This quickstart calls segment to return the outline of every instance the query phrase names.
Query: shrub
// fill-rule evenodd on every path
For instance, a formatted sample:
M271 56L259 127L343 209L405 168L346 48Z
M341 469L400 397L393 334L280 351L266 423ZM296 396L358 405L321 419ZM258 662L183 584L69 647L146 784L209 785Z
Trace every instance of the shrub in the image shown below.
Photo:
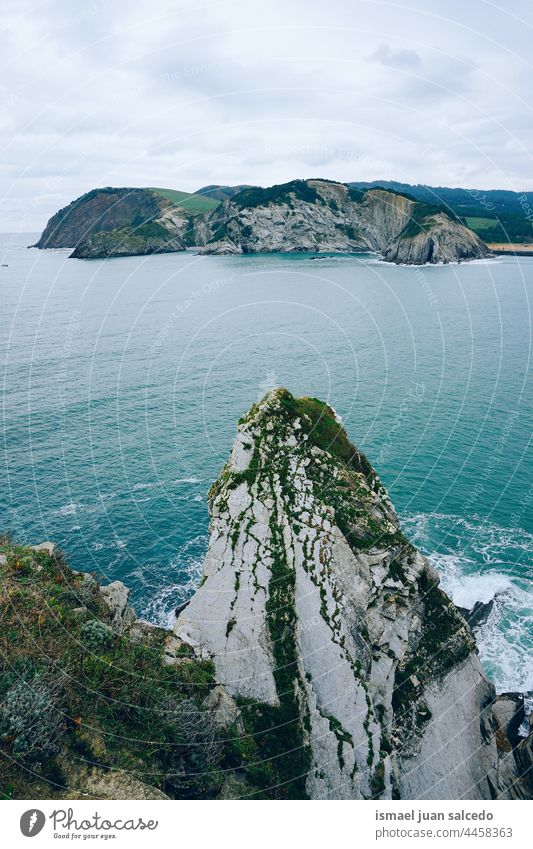
M0 730L4 738L12 740L12 753L26 760L34 760L40 757L49 757L58 751L60 738L64 730L64 721L61 709L61 684L53 681L42 673L37 673L29 680L20 679L8 689L1 709Z
M164 730L163 735L167 744L162 759L167 787L178 797L188 796L197 797L211 792L218 779L217 773L224 751L224 744L220 728L214 720L210 712L198 706L193 699L181 699L170 696L162 702L160 712Z
M97 620L90 620L83 625L80 630L80 637L90 651L97 653L112 646L114 638L114 633L111 627Z
M96 583L85 581L83 583L77 584L65 590L61 595L61 602L74 607L81 607L94 608L99 596Z

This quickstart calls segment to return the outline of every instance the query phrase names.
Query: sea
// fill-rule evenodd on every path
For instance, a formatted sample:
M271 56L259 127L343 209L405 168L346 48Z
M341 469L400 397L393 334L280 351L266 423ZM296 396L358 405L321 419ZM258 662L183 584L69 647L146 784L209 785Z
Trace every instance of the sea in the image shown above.
M176 254L89 261L68 259L68 251L28 249L39 234L17 233L0 235L0 337L2 393L0 479L0 528L22 543L53 541L64 550L73 568L95 572L100 580L122 580L130 587L137 613L152 622L171 624L176 605L189 598L198 582L208 538L207 490L226 462L239 417L272 386L285 386L296 395L310 395L328 401L342 418L351 440L366 454L387 487L408 537L431 559L441 575L443 588L463 607L494 600L491 612L477 634L482 662L498 691L533 691L533 463L530 446L533 399L531 377L533 258L497 257L471 263L429 267L395 267L369 255L316 255L197 256L193 250Z

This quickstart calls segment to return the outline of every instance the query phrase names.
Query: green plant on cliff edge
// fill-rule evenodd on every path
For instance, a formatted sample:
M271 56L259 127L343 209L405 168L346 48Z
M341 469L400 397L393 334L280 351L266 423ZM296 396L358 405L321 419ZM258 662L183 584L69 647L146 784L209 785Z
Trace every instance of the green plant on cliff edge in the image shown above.
M211 798L217 795L228 770L247 770L242 752L253 754L254 745L244 739L238 744L230 733L222 733L214 726L212 717L202 703L214 684L213 665L182 653L176 666L163 664L163 642L169 632L153 627L143 635L120 634L113 629L112 613L106 605L94 579L72 572L58 553L53 556L14 544L4 537L0 541L0 648L0 796L12 798L62 798L73 771L90 768L103 775L126 774L161 789L173 798Z
M0 711L0 737L4 743L10 743L14 755L24 761L29 762L52 756L58 751L61 737L64 731L65 723L61 710L61 683L44 671L20 678L7 688Z

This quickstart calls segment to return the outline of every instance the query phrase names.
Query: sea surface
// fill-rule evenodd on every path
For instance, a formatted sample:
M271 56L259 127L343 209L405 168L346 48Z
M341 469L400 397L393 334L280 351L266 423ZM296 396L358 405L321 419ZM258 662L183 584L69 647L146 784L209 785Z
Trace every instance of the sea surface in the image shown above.
M533 258L498 258L469 264L418 268L391 266L368 256L291 256L203 257L190 253L97 261L68 260L68 251L27 249L38 234L0 236L0 345L2 365L2 455L0 459L0 525L28 544L52 539L66 551L72 567L96 572L100 579L123 579L132 589L137 612L154 622L171 623L175 605L190 595L198 580L208 532L206 492L226 461L238 418L273 385L327 400L342 417L352 441L369 457L387 486L408 537L433 559L445 588L462 607L496 598L491 614L478 633L482 661L499 690L533 690L533 525L533 461L529 450L532 416L531 353Z

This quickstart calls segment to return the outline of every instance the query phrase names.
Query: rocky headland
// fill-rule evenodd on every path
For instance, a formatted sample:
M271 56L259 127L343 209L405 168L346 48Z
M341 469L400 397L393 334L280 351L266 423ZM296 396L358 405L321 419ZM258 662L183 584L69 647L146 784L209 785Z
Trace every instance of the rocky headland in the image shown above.
M184 193L153 189L117 188L107 188L91 190L56 213L49 221L35 247L42 248L72 248L71 258L100 258L142 255L183 251L190 242L194 218L203 212L217 206L217 201Z
M459 219L442 207L421 202L397 192L380 189L356 189L340 182L318 180L297 180L267 188L240 187L222 192L216 187L208 187L175 203L172 196L184 194L150 189L96 189L79 198L51 218L36 246L40 248L70 247L74 258L100 258L180 251L195 246L204 254L244 254L269 252L306 253L346 253L371 252L381 255L384 261L403 264L447 263L486 257L491 253L480 238Z
M118 581L102 588L93 576L71 571L53 546L19 547L4 539L0 557L2 604L0 695L0 732L5 753L0 765L2 792L18 798L187 798L438 799L532 799L533 733L523 737L524 703L521 694L496 694L481 665L471 627L439 586L439 577L424 556L405 539L389 497L369 461L351 444L333 409L315 398L296 398L279 388L270 392L241 419L229 460L209 492L210 540L200 584L169 632L139 620L129 605L127 589Z

